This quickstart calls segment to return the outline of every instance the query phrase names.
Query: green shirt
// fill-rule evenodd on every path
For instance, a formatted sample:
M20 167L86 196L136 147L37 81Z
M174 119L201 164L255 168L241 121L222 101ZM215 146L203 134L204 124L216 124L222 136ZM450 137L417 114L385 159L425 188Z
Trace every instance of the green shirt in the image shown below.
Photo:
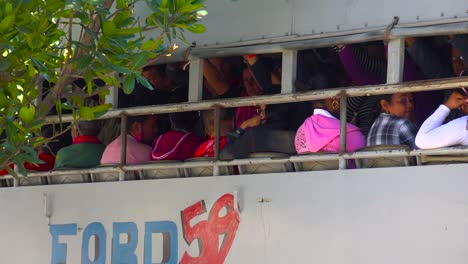
M95 167L100 165L100 160L105 148L104 144L86 143L78 143L66 147L59 150L56 156L55 168L86 168Z

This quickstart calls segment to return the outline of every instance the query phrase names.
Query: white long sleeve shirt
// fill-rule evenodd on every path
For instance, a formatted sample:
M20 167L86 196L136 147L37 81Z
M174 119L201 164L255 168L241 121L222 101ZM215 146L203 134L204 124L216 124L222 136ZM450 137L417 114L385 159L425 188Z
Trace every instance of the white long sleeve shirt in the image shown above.
M418 147L422 149L427 149L445 147L456 145L461 145L468 146L467 120L467 116L460 117L445 124L442 123L450 113L450 109L444 105L440 105L438 109L429 117L425 121L421 126L416 136L415 142Z

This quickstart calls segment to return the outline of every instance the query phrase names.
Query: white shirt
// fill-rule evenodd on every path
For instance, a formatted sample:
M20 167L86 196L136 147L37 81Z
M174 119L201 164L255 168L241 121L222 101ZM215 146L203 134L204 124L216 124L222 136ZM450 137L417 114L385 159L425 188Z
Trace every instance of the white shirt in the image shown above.
M415 142L418 147L422 149L427 149L445 147L456 145L461 145L468 146L467 120L467 116L460 117L445 124L442 123L450 113L450 109L444 105L440 105L438 109L429 117L424 122L421 126L416 136Z
M315 108L317 109L314 109L313 115L315 115L319 114L330 118L337 119L337 118L332 115L332 114L327 111L323 109Z

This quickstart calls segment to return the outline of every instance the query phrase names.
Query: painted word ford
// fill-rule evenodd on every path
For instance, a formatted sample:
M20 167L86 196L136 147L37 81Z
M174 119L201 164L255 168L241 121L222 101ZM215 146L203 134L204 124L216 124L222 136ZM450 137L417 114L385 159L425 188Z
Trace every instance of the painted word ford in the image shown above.
M152 235L158 233L163 235L163 259L162 263L178 263L178 235L177 225L172 221L149 221L144 223L144 245L143 262L139 261L135 252L138 246L139 231L135 222L114 222L112 226L112 245L111 256L106 255L106 243L108 236L103 224L99 222L93 222L88 224L83 231L81 251L81 264L104 264L109 256L113 264L120 263L134 264L139 263L152 264L153 254L152 250L153 246ZM190 221L196 217L207 212L205 202L201 200L186 208L181 212L182 232L187 245L191 245L194 241L198 240L199 246L198 256L192 256L185 250L179 263L184 264L208 263L212 264L223 263L233 243L240 220L239 213L235 210L233 194L225 194L216 201L210 211L208 219L199 222L191 226ZM58 224L50 225L50 231L52 242L51 264L57 264L67 263L67 244L58 242L61 236L77 236L77 224ZM93 259L91 258L89 250L90 240L94 235L97 246ZM129 237L127 243L122 243L119 238L121 234L125 234ZM219 248L219 238L220 234L226 234ZM225 208L227 213L220 217L220 212Z

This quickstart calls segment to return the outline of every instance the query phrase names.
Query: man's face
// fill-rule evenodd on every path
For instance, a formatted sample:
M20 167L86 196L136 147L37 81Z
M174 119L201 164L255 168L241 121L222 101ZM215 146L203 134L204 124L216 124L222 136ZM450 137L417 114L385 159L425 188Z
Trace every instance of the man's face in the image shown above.
M154 68L151 68L143 72L143 76L148 80L155 89L157 89L165 91L171 91L173 87L171 81L163 74L158 70Z
M148 117L144 122L142 126L142 142L146 144L151 145L158 134L157 118L154 114L153 116Z

